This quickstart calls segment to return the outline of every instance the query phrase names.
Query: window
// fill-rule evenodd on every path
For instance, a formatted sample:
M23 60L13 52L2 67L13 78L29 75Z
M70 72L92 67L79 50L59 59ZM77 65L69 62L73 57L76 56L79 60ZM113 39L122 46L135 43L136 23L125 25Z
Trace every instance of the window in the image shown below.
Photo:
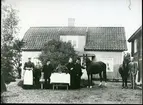
M134 53L138 52L137 51L137 39L135 39L134 42Z
M72 45L72 41L70 40L67 41L70 42Z
M76 47L76 42L77 41L73 40L73 46Z

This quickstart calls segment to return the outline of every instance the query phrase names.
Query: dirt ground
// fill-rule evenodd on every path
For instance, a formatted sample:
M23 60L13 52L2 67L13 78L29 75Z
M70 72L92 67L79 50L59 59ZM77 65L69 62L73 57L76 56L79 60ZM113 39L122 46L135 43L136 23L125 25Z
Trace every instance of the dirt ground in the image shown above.
M57 90L47 89L40 90L42 89L37 89L25 90L18 86L17 85L18 79L17 82L13 82L11 83L7 86L8 90L8 91L3 93L2 96L4 103L83 103L106 104L142 104L142 91L141 89L137 89L133 90L129 88L130 89L122 89L121 86L121 82L108 82L107 87L101 86L103 87L98 87L98 85L99 81L94 81L95 84L94 85L92 89L87 88L83 88L76 90ZM130 83L129 84L130 86Z

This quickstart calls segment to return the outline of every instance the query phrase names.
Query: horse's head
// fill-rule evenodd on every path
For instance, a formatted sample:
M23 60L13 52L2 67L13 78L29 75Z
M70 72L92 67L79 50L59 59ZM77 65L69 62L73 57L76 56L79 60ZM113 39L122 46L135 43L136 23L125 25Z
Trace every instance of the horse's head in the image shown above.
M130 53L125 53L124 56L124 62L130 63L129 62L131 61L131 57Z
M91 61L87 56L85 59L86 67L88 67L90 65Z
M131 58L130 53L126 53L124 54L123 63L123 67L126 68L131 60Z

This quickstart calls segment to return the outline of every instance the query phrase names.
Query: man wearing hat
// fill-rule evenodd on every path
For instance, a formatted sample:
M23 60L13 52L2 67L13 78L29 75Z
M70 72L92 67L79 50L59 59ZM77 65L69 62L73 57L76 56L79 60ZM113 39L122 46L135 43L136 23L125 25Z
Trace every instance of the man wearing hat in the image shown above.
M75 83L75 88L78 89L80 88L80 85L82 73L82 68L85 69L82 65L81 67L81 62L80 58L77 58L75 65L73 70L76 76L74 77L76 78Z
M44 79L45 81L44 88L49 88L50 84L50 77L53 70L53 68L51 64L51 61L48 59L43 66L42 72L44 73Z

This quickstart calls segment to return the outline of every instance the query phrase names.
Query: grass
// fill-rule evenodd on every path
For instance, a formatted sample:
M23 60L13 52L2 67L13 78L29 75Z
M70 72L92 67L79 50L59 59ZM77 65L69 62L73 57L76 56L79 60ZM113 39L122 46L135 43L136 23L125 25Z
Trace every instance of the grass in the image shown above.
M129 89L121 89L121 82L108 82L107 87L103 86L102 87L98 87L99 81L94 81L94 85L92 89L85 88L87 84L87 82L86 80L82 80L82 87L81 89L73 90L58 90L46 89L40 90L42 89L37 89L25 90L18 86L17 85L18 81L12 83L7 86L8 90L8 91L3 93L3 96L2 94L5 103L49 103L47 104L54 103L86 103L105 104L141 104L142 102L142 90L136 89L135 90Z

